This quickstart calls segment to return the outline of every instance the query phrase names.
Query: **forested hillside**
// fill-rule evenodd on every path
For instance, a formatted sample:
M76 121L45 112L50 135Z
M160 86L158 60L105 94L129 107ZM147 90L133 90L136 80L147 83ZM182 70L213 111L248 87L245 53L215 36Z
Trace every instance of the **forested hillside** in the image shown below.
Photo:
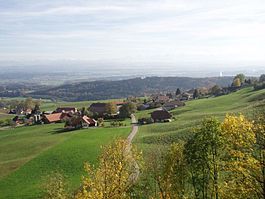
M67 84L49 89L45 89L31 93L29 94L33 97L58 99L66 101L98 100L102 99L121 98L127 97L131 95L136 96L142 96L147 93L165 92L170 91L175 91L178 87L184 90L189 89L201 87L210 87L216 84L220 86L227 86L231 84L233 77L218 77L200 78L178 77L148 77L146 78L137 78L125 80L115 81L101 81L85 82L73 84Z

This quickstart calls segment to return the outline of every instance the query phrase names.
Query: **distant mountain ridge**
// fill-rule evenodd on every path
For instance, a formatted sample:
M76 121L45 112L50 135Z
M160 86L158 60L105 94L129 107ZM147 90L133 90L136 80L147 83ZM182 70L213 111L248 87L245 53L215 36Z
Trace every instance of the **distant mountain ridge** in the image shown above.
M223 86L227 86L231 84L233 77L208 77L202 78L180 77L148 77L144 78L136 78L124 80L112 81L100 81L84 82L71 84L67 84L30 93L31 97L46 98L57 99L67 101L99 100L115 98L124 98L130 96L142 96L145 94L150 94L160 92L175 92L178 87L184 90L201 87L211 87L215 85Z

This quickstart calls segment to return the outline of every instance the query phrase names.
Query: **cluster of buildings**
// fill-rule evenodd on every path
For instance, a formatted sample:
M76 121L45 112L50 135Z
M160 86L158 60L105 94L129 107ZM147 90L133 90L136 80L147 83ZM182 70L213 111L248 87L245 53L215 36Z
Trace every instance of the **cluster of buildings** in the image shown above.
M90 114L86 114L74 107L60 107L53 111L46 111L42 112L39 110L24 110L18 113L11 109L10 114L16 114L12 121L17 125L45 124L65 122L65 128L81 128L94 127L99 125L96 119L101 118L111 118L115 119L119 115L119 111L122 106L129 102L111 102L112 106L112 112L110 115L109 110L109 103L96 102L98 103L93 103L87 108ZM145 102L136 102L138 110L155 109L152 113L150 119L156 122L166 121L170 121L172 115L168 112L178 107L185 106L184 100L188 100L191 99L192 95L188 93L182 93L181 95L172 97L173 96L159 94L151 96L149 100L145 100ZM88 116L86 115L93 115L93 118Z
M21 115L17 115L13 118L13 122L17 125L28 124L28 125L33 124L48 124L55 123L66 122L66 128L77 128L88 127L97 126L97 121L94 119L82 114L81 112L76 109L78 108L70 107L61 107L54 110L56 111L50 112L39 112L41 111L32 112L32 111L27 114Z
M24 125L41 124L45 124L58 123L65 122L65 128L82 128L93 127L98 126L98 122L93 118L86 115L74 107L60 107L53 111L46 111L42 112L39 110L34 110L30 109L18 111L16 110L10 110L9 114L13 114L17 115L12 119L15 125ZM90 113L94 116L101 117L105 117L108 113L107 107L107 103L92 103L88 109ZM113 102L116 110L114 116L118 115L120 107L126 102Z
M185 101L192 99L192 94L188 93L182 93L181 95L175 96L164 95L160 94L152 96L150 101L142 105L141 109L157 108L151 113L151 118L140 118L139 121L140 124L144 124L156 122L170 122L172 117L172 116L169 111L179 107L185 106Z

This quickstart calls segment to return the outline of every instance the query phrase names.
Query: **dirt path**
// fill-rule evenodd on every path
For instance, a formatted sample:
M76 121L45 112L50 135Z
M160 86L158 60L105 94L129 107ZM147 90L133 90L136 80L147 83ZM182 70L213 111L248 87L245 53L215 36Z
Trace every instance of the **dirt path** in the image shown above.
M137 133L138 131L138 126L137 121L135 117L136 116L132 114L131 116L132 124L132 130L130 134L127 139L128 139L129 143L128 148L126 150L129 152L127 153L131 153L131 144L133 139ZM138 178L140 173L140 169L139 166L135 160L134 161L133 159L132 164L135 170L133 170L135 171L131 174L130 179L134 184L136 182Z
M137 134L138 130L138 126L137 121L135 117L136 116L132 114L131 117L132 123L131 121L132 125L132 130L130 134L127 139L128 139L129 143L131 144L132 141L136 134Z

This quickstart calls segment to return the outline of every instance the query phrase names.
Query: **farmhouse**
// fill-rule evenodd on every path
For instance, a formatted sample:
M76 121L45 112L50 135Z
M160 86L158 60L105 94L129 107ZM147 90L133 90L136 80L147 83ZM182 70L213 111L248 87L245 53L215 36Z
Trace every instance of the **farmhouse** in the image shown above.
M60 122L61 120L62 113L55 113L48 115L44 115L43 117L43 121L45 124L56 123Z
M80 117L82 116L74 116L68 120L67 121L65 125L65 128L70 129L89 128L87 127L97 126L97 121L93 119L86 116Z
M183 93L182 93L180 97L180 100L183 101L189 100L193 98L193 95L187 92Z
M169 120L172 116L168 111L164 110L157 110L151 113L151 117L154 121L155 122L159 122L167 120Z
M106 105L108 104L104 103L92 103L89 108L89 112L90 110L93 114L97 114L101 116L105 114L107 110L106 109Z
M181 101L177 100L173 101L171 101L166 103L163 105L163 109L167 111L172 110L178 107L185 106L185 103Z
M82 126L84 127L88 127L97 126L97 121L93 119L86 116L83 116L82 119Z

